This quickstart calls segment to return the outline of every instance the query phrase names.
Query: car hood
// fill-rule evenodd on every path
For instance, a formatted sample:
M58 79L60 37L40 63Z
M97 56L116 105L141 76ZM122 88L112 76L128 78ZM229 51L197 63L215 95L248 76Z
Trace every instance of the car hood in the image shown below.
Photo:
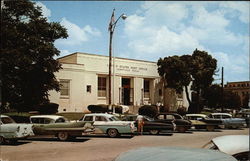
M152 160L159 161L199 161L237 161L236 159L229 155L217 151L205 149L184 148L176 147L144 147L136 149L123 153L117 157L114 161L154 161Z
M217 146L219 150L227 154L233 155L239 153L249 151L249 136L247 135L225 135L227 136L222 136L212 139L212 142Z

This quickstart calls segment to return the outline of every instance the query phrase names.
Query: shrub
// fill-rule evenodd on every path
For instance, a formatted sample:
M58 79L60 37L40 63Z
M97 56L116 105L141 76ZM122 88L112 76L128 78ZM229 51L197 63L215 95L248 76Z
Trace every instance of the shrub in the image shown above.
M59 111L58 110L59 105L55 103L45 103L47 104L43 104L38 107L38 110L40 114L55 114Z
M138 113L141 115L145 115L153 118L154 117L156 116L157 112L157 106L153 105L144 105L140 107Z
M118 105L112 105L112 110L110 111L109 111L108 107L109 106L104 104L101 104L97 105L90 105L87 107L89 111L91 111L93 113L103 113L107 112L113 112L113 109L115 106L115 113L122 113L122 107Z

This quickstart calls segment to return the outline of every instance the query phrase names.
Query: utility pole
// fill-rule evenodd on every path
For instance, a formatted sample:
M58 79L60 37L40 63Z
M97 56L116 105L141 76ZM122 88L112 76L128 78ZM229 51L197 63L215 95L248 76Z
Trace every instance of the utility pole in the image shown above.
M225 111L224 110L224 81L223 83L224 79L224 67L222 67L222 73L221 84L221 88L222 92L221 90L222 97L221 108L221 112Z

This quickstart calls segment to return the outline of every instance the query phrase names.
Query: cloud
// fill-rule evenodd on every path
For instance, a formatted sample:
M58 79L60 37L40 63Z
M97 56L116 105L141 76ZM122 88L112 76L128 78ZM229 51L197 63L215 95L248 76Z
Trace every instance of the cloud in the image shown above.
M44 17L49 18L51 16L51 12L50 9L49 9L42 3L38 1L39 2L35 2L35 6L37 6L41 7L42 13Z
M241 2L225 1L227 2L222 2L221 1L220 6L226 9L225 11L228 13L232 14L234 17L238 17L240 21L244 23L249 24L249 13L250 3L248 2Z
M75 46L80 45L85 42L89 41L91 36L101 36L101 32L97 29L90 27L92 26L86 25L86 26L82 28L66 19L67 18L62 18L62 21L59 23L66 28L69 36L67 39L60 39L56 41L57 44L64 45Z

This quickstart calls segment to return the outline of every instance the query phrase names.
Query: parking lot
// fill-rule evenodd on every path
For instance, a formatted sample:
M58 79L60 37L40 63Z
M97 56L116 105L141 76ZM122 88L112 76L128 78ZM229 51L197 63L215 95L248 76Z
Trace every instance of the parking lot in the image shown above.
M111 138L104 136L92 136L80 137L73 141L67 141L65 142L57 141L57 139L48 137L44 138L30 138L26 140L21 140L15 145L2 145L0 149L1 156L0 160L7 161L65 161L109 161L113 160L116 156L123 152L136 148L146 146L172 146L196 148L200 148L206 143L215 137L225 135L233 135L242 134L249 135L249 128L243 128L245 129L231 130L218 130L213 132L201 131L191 131L184 133L173 133L171 134L165 133L157 135L148 135L148 134L131 137L129 136L124 136L117 138Z

